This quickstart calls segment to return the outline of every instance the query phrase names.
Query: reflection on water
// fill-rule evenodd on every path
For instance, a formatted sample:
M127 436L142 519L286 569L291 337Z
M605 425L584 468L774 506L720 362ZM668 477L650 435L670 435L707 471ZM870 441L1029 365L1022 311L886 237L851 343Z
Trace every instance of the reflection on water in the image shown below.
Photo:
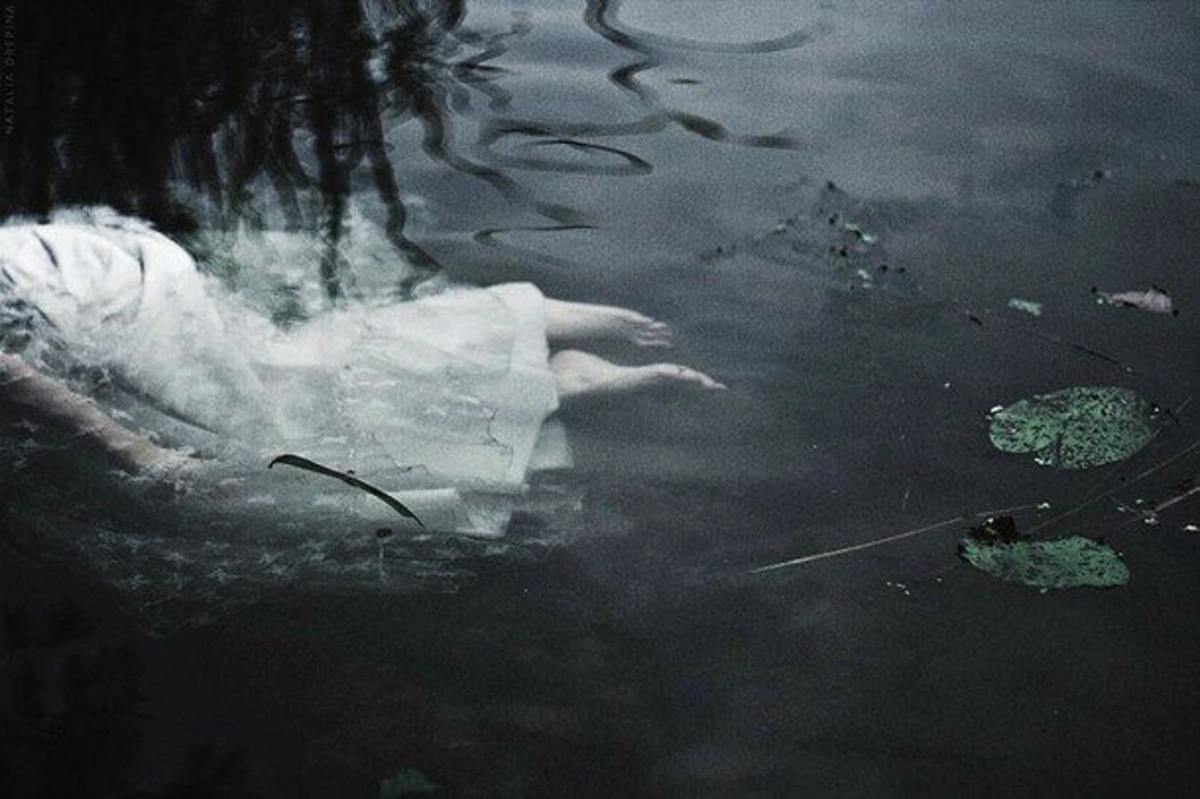
M639 125L638 132L651 132L670 121L697 135L717 141L730 142L759 147L792 148L800 146L798 141L784 134L733 135L717 120L669 107L655 90L639 78L640 73L660 66L667 61L666 54L672 51L685 51L740 54L767 53L794 49L808 44L822 31L826 30L825 26L793 31L773 39L745 42L698 41L659 35L625 26L618 18L620 0L592 0L585 15L588 25L605 38L634 55L634 60L613 70L608 76L613 82L636 95L652 112ZM690 79L675 79L679 84L688 84Z
M543 199L505 171L512 168L613 175L641 175L654 167L632 151L588 139L658 133L673 123L704 138L761 147L795 147L798 142L782 133L732 134L719 120L672 106L640 76L668 61L671 52L766 53L805 46L821 27L749 43L699 42L636 31L620 23L618 2L589 2L584 18L591 28L631 56L610 69L608 79L634 96L643 114L627 122L568 122L511 117L511 93L502 86L507 70L493 63L531 29L531 12L519 6L504 28L463 30L464 3L411 0L314 0L258 3L189 2L126 16L113 4L98 3L72 18L78 46L46 48L47 58L23 64L24 90L17 95L19 125L3 154L0 212L43 214L60 205L102 203L152 220L168 231L243 224L320 232L334 243L342 236L349 197L368 186L381 211L381 223L397 249L418 266L436 270L436 261L405 234L407 214L391 131L411 117L421 126L420 146L444 166L475 178L510 200L562 225L575 226L585 219L578 209ZM54 42L60 17L71 13L70 3L48 3L43 13L20 15L18 37L25 42ZM332 246L320 274L329 296L340 294L340 257ZM480 119L474 148L486 157L475 161L455 138L455 124L473 125Z
M195 225L230 225L238 221L321 231L334 243L341 235L353 175L364 172L385 211L384 228L400 252L419 266L435 268L433 260L403 234L406 218L398 177L383 138L383 111L421 117L430 149L440 148L452 68L439 58L442 40L459 24L463 9L456 3L360 3L355 0L262 3L188 2L127 15L118 4L93 4L85 14L72 14L71 3L47 3L42 12L19 16L21 42L55 42L63 15L72 15L77 47L45 47L46 59L23 65L27 83L18 95L20 127L5 156L2 211L43 214L58 204L101 203L151 219L168 231ZM336 251L332 249L320 276L331 297L340 292Z
M802 3L315 0L248 4L196 0L121 14L103 2L78 19L78 47L54 47L58 14L21 14L21 37L47 56L26 74L17 135L5 142L0 199L4 211L40 213L63 202L107 202L175 229L256 226L316 234L326 255L302 268L308 298L400 282L383 257L351 263L356 231L374 228L418 266L485 283L527 278L566 298L631 305L676 325L681 361L699 365L733 386L721 399L656 395L568 414L578 465L553 503L519 517L510 549L451 552L358 527L331 543L367 572L382 566L419 595L289 597L294 604L263 603L186 634L158 665L153 689L167 719L182 709L203 719L182 731L164 721L146 722L175 742L229 737L262 761L258 778L278 795L376 794L380 782L413 772L457 795L588 795L657 795L1008 795L1030 784L1047 793L1166 794L1195 775L1189 734L1200 705L1185 649L1198 644L1195 502L1179 500L1150 527L1143 509L1186 494L1196 475L1196 193L1200 19L1190 4ZM1040 595L989 581L954 559L956 528L749 579L746 570L997 508L1050 502L1052 511L1023 510L1018 526L1047 536L1104 535L1134 575L1120 590ZM1004 456L987 442L987 408L1070 386L1120 385L1176 412L1141 453L1111 469L1061 473ZM1169 290L1178 317L1096 304L1092 285L1105 292ZM308 567L252 540L238 555L255 575ZM154 553L100 537L111 582ZM1010 309L1014 297L1041 304L1038 318ZM234 582L219 597L238 604Z

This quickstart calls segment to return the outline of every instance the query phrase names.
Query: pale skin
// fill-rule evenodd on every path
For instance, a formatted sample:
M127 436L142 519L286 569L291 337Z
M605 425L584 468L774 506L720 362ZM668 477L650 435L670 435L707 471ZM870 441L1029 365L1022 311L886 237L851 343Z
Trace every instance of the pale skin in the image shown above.
M18 356L0 352L0 401L17 406L21 414L36 424L58 427L101 449L117 468L132 474L138 473L159 462L168 463L181 457L179 453L161 447L123 426L108 415L92 400L33 368Z
M197 460L179 451L158 445L107 415L95 402L29 365L21 357L0 351L0 403L15 405L21 414L35 423L57 426L102 451L115 467L131 475L167 476L185 470ZM704 373L671 362L637 366L621 366L577 349L562 349L549 359L560 399L566 404L586 396L612 395L676 385L715 391L726 387ZM668 325L626 308L547 300L547 338L552 347L602 339L614 340L642 347L670 347L673 339Z
M567 401L583 396L621 393L677 384L692 385L707 390L722 389L726 387L704 373L673 363L659 363L641 366L620 366L586 352L573 349L564 349L551 356L550 366L555 375L560 400ZM547 338L552 346L570 344L588 340L612 339L643 347L668 347L672 345L672 332L668 325L627 308L547 300Z

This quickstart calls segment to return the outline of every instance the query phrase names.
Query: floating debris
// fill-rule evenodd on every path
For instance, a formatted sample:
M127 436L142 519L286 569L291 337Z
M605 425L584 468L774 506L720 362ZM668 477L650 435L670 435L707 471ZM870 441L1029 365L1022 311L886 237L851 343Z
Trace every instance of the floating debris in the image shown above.
M866 231L857 223L848 222L843 225L843 229L853 234L857 239L865 244L872 244L878 241L878 237L876 235Z
M1174 307L1171 296L1162 287L1153 286L1143 291L1128 291L1113 293L1102 292L1093 286L1092 293L1096 295L1098 303L1104 305L1115 305L1143 310L1148 312L1169 315L1178 315L1178 309Z
M1120 461L1135 453L1151 439L1158 408L1130 390L1117 387L1072 387L992 409L989 437L995 447L1004 452L1022 454L1031 453L1038 464L1064 469L1083 469Z
M1008 308L1023 312L1035 316L1042 316L1043 304L1041 303L1018 298L1011 298L1007 304Z
M971 529L969 533L972 539L984 544L1002 544L1015 543L1026 538L1017 532L1015 522L1011 515L998 515L1000 516L989 517L981 524Z

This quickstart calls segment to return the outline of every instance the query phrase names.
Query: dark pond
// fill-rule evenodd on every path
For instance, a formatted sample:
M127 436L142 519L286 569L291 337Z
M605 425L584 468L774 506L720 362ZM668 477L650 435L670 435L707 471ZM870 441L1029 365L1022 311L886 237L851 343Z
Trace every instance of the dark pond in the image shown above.
M1200 728L1200 553L1196 401L1200 359L1200 148L1200 13L1194 3L853 2L306 0L297 3L161 2L131 14L120 3L5 4L3 212L35 214L66 203L108 203L172 230L242 219L327 233L347 207L378 225L415 263L476 284L530 279L552 297L633 306L676 327L676 358L728 382L729 392L654 394L566 411L577 466L555 486L581 502L559 544L458 561L471 578L416 593L293 591L165 629L126 594L74 565L6 545L0 558L3 604L0 793L12 796L1076 796L1185 795L1200 775L1194 748ZM1071 386L1124 386L1161 407L1153 440L1125 461L1084 470L1058 470L994 448L988 438L988 409ZM1042 538L1099 537L1121 554L1132 575L1126 586L1045 591L986 575L955 556L977 513L1013 507L1018 528ZM1169 291L1177 315L1099 303L1103 293ZM889 544L754 575L757 567L933 526ZM349 291L346 264L314 267L312 287ZM509 535L554 531L556 516L527 513ZM358 286L395 283L393 274L358 272ZM1013 298L1042 303L1039 317L1008 305Z

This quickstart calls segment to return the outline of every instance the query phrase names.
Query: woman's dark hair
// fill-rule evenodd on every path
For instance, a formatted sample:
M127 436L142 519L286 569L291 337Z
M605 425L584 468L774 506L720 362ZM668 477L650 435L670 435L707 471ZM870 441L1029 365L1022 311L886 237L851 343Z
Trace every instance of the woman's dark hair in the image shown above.
M420 50L420 37L438 36L461 17L461 3L410 0L180 0L131 4L118 0L41 0L36 9L19 7L11 21L14 52L11 126L0 150L0 213L44 216L59 205L102 204L149 220L166 233L187 233L199 226L230 226L240 221L265 224L254 192L270 194L270 209L283 227L312 230L337 241L355 168L366 167L387 215L384 224L390 238L418 267L435 268L434 262L402 234L405 220L398 179L382 144L381 93L388 90L372 76L371 60L383 44ZM331 295L338 294L336 262L321 274ZM431 24L427 4L437 8L437 24Z

